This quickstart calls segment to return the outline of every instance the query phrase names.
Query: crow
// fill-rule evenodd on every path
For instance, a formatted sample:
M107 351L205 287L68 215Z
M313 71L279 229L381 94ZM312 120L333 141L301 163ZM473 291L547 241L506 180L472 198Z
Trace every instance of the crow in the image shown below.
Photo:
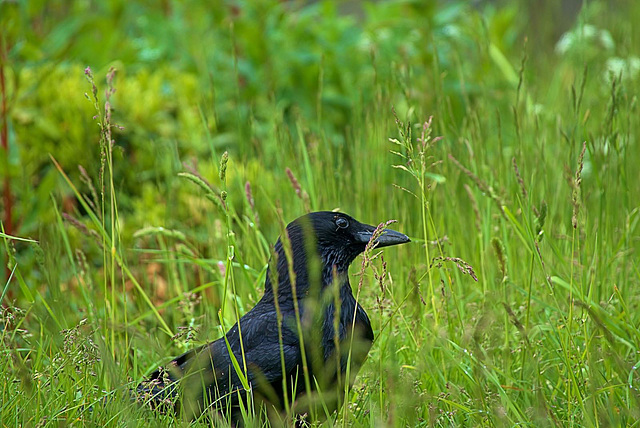
M349 282L348 269L353 260L364 251L370 240L377 248L410 242L409 238L401 233L364 224L343 213L324 211L310 213L295 220L286 227L286 233L276 243L267 269L264 294L260 301L233 326L222 338L177 357L164 368L159 368L137 387L138 400L149 402L155 408L172 408L192 420L205 412L218 418L224 416L235 425L241 425L248 408L264 410L270 420L295 415L306 415L310 419L324 419L341 406L347 385L351 386L373 343L374 335L367 313L356 300Z

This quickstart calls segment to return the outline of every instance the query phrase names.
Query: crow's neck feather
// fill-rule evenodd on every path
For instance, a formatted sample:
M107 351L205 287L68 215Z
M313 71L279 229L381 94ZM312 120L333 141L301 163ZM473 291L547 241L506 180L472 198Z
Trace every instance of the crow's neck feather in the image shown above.
M341 288L345 286L350 288L348 280L348 267L357 255L344 250L328 247L319 247L314 259L309 258L304 248L304 243L292 240L291 245L292 249L293 269L295 273L295 283L296 295L300 299L307 295L310 289L314 284L309 275L310 269L315 271L322 290L331 285L338 284ZM275 252L277 259L276 267L277 275L272 274L272 262L268 268L265 283L265 295L270 295L274 293L273 281L277 279L278 283L277 292L280 300L287 300L293 296L292 282L289 274L290 266L282 243L279 239L275 247Z

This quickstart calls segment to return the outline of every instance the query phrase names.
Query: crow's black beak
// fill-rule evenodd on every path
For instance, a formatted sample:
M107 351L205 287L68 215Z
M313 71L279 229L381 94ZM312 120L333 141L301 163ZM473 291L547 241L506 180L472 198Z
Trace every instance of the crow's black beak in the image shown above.
M410 241L409 237L399 232L392 230L388 229L384 229L379 237L375 241L377 247L383 247L401 244L405 243ZM366 225L366 230L361 231L356 233L356 238L360 243L367 244L373 235L375 227Z

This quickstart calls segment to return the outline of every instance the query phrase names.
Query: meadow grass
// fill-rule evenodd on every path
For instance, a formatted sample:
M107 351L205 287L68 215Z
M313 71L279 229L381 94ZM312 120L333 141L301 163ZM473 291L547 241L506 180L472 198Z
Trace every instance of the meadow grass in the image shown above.
M543 42L552 31L540 26L538 34L517 19L518 3L474 9L461 3L422 9L406 1L367 6L363 19L339 16L332 2L295 9L264 3L243 5L239 13L224 8L209 23L203 9L179 10L164 19L182 30L164 45L165 53L188 63L151 70L146 65L115 64L116 71L70 70L86 80L65 97L81 99L86 91L89 110L68 118L68 140L92 137L73 150L41 145L39 155L48 157L37 188L16 192L25 217L23 240L1 233L9 271L2 288L0 420L3 426L93 425L116 426L188 426L178 414L158 415L130 401L129 391L154 368L192 347L218 338L261 298L270 250L286 223L310 210L339 209L371 225L397 219L392 227L411 236L412 243L357 260L351 270L354 293L370 315L376 342L341 410L323 423L329 426L636 426L640 420L638 311L640 223L638 91L639 67L634 62L640 39L630 17L640 17L638 5L622 2L619 12L607 11L606 1L587 4L557 45ZM56 91L46 76L57 72L31 64L19 71L52 100ZM19 126L34 106L18 96L11 119ZM162 90L174 77L182 85L173 98L148 95ZM202 37L219 51L204 54L194 48ZM29 222L28 206L43 220ZM248 409L249 426L262 422ZM141 43L159 36L145 33ZM207 22L218 29L206 33Z

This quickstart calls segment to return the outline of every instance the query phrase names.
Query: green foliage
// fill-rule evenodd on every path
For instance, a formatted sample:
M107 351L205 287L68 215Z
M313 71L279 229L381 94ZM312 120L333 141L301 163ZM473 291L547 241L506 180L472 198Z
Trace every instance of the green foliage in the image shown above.
M0 2L2 65L5 74L9 149L0 151L1 179L8 179L14 199L14 234L38 241L14 240L0 229L3 262L10 265L2 283L0 374L7 380L0 389L1 424L182 425L178 415L157 416L129 400L129 389L166 358L218 337L260 298L270 249L285 223L309 210L338 208L368 223L397 219L396 227L412 237L413 244L387 250L353 284L361 284L360 299L372 319L377 340L343 410L327 423L355 426L634 425L640 420L637 363L640 344L638 311L640 194L637 184L639 63L640 36L634 26L640 13L637 1L587 2L575 17L554 2L500 1L470 5L466 2L314 2L116 2ZM95 96L84 69L94 69ZM111 66L117 70L114 81L106 82Z

